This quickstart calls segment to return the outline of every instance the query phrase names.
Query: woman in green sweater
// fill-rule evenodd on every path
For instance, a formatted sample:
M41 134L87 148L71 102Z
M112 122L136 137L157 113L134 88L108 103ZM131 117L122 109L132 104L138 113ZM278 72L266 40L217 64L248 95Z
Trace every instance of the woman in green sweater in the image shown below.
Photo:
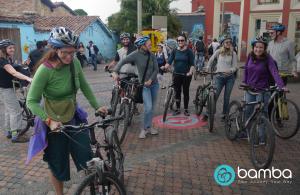
M63 27L53 28L48 43L52 46L44 56L39 64L33 79L27 98L27 105L34 114L46 123L48 127L48 131L52 131L57 129L63 124L76 124L80 121L76 115L78 108L76 105L76 91L80 88L92 107L98 112L107 113L106 107L100 107L92 91L83 74L80 63L74 56L79 38L69 30ZM51 171L50 178L58 195L63 194L63 181L70 180L69 154L70 153L78 170L82 170L82 167L86 167L86 161L90 160L92 157L88 132L76 134L69 134L72 138L81 144L81 147L62 133L55 133L47 134L48 145L44 152L43 160L47 162ZM44 102L42 106L40 104L42 97Z

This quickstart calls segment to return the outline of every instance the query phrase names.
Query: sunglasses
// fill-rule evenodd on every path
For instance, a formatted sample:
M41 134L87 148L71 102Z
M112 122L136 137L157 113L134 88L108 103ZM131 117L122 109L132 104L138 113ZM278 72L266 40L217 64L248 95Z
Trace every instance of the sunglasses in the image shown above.
M177 42L185 42L185 40L183 39L178 39Z

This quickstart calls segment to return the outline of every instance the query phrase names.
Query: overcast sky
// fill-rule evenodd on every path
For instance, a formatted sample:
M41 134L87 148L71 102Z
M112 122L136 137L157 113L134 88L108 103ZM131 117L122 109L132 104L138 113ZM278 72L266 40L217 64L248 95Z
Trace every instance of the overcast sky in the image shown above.
M89 15L93 15L100 16L104 23L107 23L107 17L108 17L112 14L119 11L120 7L120 3L116 0L59 0L57 1L62 1L64 2L73 9L78 9L80 8L85 10ZM178 0L170 5L173 8L177 8L179 13L180 12L191 12L191 0ZM51 1L56 2L56 0Z

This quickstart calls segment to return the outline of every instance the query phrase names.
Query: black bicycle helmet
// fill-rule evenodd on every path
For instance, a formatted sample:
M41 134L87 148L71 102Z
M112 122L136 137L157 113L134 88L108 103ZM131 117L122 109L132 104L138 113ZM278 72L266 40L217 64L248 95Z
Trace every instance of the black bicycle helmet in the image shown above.
M5 48L11 45L15 45L16 44L12 41L8 39L3 39L5 40L1 40L0 43L0 48Z

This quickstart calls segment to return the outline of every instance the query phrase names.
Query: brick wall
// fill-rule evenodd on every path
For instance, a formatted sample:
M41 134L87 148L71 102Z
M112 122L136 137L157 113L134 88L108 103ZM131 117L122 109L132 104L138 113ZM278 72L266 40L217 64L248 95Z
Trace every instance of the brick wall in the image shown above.
M58 7L53 10L51 10L48 6L41 2L41 0L0 0L0 15L3 16L19 17L24 15L24 12L33 12L41 16L72 16L72 15L68 10L61 6Z
M34 2L37 0L21 0L23 1L17 0L0 0L0 15L5 16L22 16L24 11L29 12L33 12L35 11L35 7Z

